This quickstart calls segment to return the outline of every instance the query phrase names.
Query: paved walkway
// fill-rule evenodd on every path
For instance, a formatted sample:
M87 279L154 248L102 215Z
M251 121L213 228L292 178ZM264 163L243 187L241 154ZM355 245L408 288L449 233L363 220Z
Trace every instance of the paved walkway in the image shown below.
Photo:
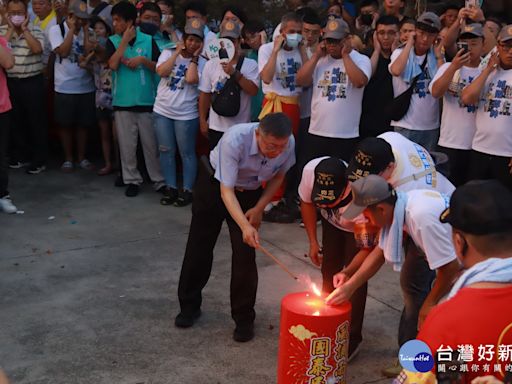
M190 221L190 208L163 207L159 203L159 195L146 185L137 198L125 198L123 189L114 188L112 177L98 177L80 170L68 176L53 169L35 177L16 170L11 173L11 193L17 206L25 214L13 215L0 214L0 365L15 384L36 383L68 384L75 383L136 384L163 383L206 384L224 383L267 384L276 382L280 300L286 293L304 290L262 253L258 257L260 278L257 307L256 338L247 344L236 343L231 339L233 327L229 307L230 247L227 231L223 230L217 245L212 276L204 294L203 315L195 327L185 330L176 329L172 323L178 310L177 284ZM371 281L366 311L363 346L360 355L349 367L349 384L390 382L378 373L396 354L396 334L401 304L398 276L386 267ZM296 273L306 273L320 282L320 273L303 255L308 248L305 231L297 225L264 224L261 232L262 242Z

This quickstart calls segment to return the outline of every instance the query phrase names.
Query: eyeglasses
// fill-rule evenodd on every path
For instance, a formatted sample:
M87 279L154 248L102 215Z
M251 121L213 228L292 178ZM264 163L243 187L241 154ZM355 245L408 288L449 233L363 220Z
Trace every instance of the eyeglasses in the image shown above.
M286 148L288 144L288 140L287 139L285 143L279 144L278 144L268 141L268 136L263 134L260 134L260 138L262 146L263 146L266 151L277 151L281 152Z
M506 43L500 43L498 44L503 50L510 51L512 48L512 43L504 44Z

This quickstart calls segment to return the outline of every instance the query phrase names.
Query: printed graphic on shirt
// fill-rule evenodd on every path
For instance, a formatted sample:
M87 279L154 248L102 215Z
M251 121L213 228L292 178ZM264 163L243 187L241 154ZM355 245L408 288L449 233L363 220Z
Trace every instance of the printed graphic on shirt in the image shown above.
M301 63L294 60L294 58L287 58L285 62L280 62L278 71L276 73L276 78L280 83L282 87L286 89L290 89L291 92L295 91L297 87L296 82L296 75L301 65Z
M430 95L429 86L431 79L429 72L426 68L420 76L416 84L414 89L413 94L417 94L420 98L425 98L429 93Z
M84 55L85 52L83 44L80 44L80 39L74 39L71 51L68 57L69 61L72 63L79 63L79 57Z
M183 90L185 85L185 84L184 80L187 68L185 64L180 64L179 66L175 65L168 79L168 85L171 91Z
M499 116L510 116L511 114L512 86L507 84L507 80L499 80L496 82L491 82L487 91L484 97L485 102L484 107L484 112L489 114L490 118L496 118Z
M469 76L467 79L459 78L459 80L457 81L452 80L449 85L448 92L449 94L458 100L459 108L466 109L468 113L476 113L477 109L477 105L466 105L462 102L461 95L463 89L469 84L471 84L475 77Z
M347 85L347 76L345 72L342 72L340 67L334 67L332 71L328 70L324 71L323 78L319 80L317 87L322 90L321 97L323 98L327 98L327 101L332 102L336 101L336 99L344 99L348 96L346 95Z

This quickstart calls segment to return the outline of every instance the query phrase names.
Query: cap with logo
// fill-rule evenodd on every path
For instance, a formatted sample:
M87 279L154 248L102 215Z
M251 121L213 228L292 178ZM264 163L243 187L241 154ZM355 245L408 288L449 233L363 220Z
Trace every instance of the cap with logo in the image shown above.
M420 27L425 26L430 29L435 30L438 32L441 31L442 27L441 21L439 17L435 13L431 12L424 12L417 20L416 25L419 29L423 29Z
M352 183L351 182L352 201L342 215L345 219L352 220L358 216L369 206L381 202L396 193L393 188L389 185L385 179L377 175L370 175L359 179Z
M87 4L84 2L80 0L71 0L68 7L68 11L69 13L74 15L78 18L83 19L88 19L91 17L87 11Z
M498 42L501 43L508 41L512 39L512 24L510 24L502 28L498 36Z
M450 207L443 212L440 217L440 222L451 224L453 228L457 229L469 234L478 235L488 235L512 230L512 192L497 180L475 180L467 183L457 188L453 193L450 200Z
M204 39L204 24L197 18L192 18L187 20L184 30L185 34L190 35L194 35L201 38L202 39Z
M384 170L390 163L395 161L391 145L383 139L371 137L365 139L359 143L354 155L347 168L347 177L350 181L354 181L360 178L373 174L378 174Z
M241 30L239 24L231 21L227 21L227 22L222 23L220 29L220 38L231 38L236 39L240 38L241 34Z
M349 27L347 23L342 19L333 19L328 21L324 29L323 39L335 39L340 40L344 38L349 35Z
M482 24L478 23L473 23L467 25L462 29L459 37L462 38L467 37L465 38L476 37L484 37L484 30Z
M348 183L346 176L346 167L343 161L334 157L330 157L320 161L315 168L314 173L314 182L311 194L311 199L314 204L321 205L326 205L333 204L342 195L346 188Z

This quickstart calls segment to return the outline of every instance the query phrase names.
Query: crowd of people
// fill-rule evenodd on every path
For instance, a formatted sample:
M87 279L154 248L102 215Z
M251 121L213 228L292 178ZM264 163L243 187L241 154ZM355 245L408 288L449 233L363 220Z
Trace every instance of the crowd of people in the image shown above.
M211 271L213 249L223 221L227 219L234 253L231 293L236 341L252 340L257 279L254 249L259 247L258 229L261 221L292 223L301 219L310 243L309 256L322 269L323 287L333 305L351 299L353 308L349 356L355 356L361 344L367 282L387 260L400 272L405 307L399 326L399 346L414 338L430 312L449 291L469 251L474 253L466 268L483 260L487 248L503 259L504 252L487 244L488 237L510 232L510 192L512 188L512 69L512 25L505 15L477 2L432 2L422 14L405 15L406 2L399 0L332 1L318 9L292 0L270 38L262 21L249 17L237 4L225 7L217 34L208 28L206 4L197 0L184 4L181 18L171 0L108 3L101 1L6 0L2 7L0 33L0 191L0 208L7 213L17 212L8 192L8 169L25 167L28 174L37 175L45 170L48 157L48 128L57 126L64 155L61 171L95 170L87 155L88 136L93 126L98 125L104 163L97 175L117 174L115 186L124 186L127 198L137 196L145 174L161 194L160 204L181 207L193 204L193 217L179 285L181 311L175 320L178 327L191 327L200 315L201 294ZM462 213L446 213L455 186L468 193L499 193L507 204L494 212L502 218L482 231L473 218ZM379 245L356 243L359 229L368 237L380 229ZM483 221L492 209L469 211ZM207 139L208 150L197 152L201 136ZM317 221L322 225L322 241L317 240ZM472 188L470 180L491 180ZM176 25L183 18L183 29Z

